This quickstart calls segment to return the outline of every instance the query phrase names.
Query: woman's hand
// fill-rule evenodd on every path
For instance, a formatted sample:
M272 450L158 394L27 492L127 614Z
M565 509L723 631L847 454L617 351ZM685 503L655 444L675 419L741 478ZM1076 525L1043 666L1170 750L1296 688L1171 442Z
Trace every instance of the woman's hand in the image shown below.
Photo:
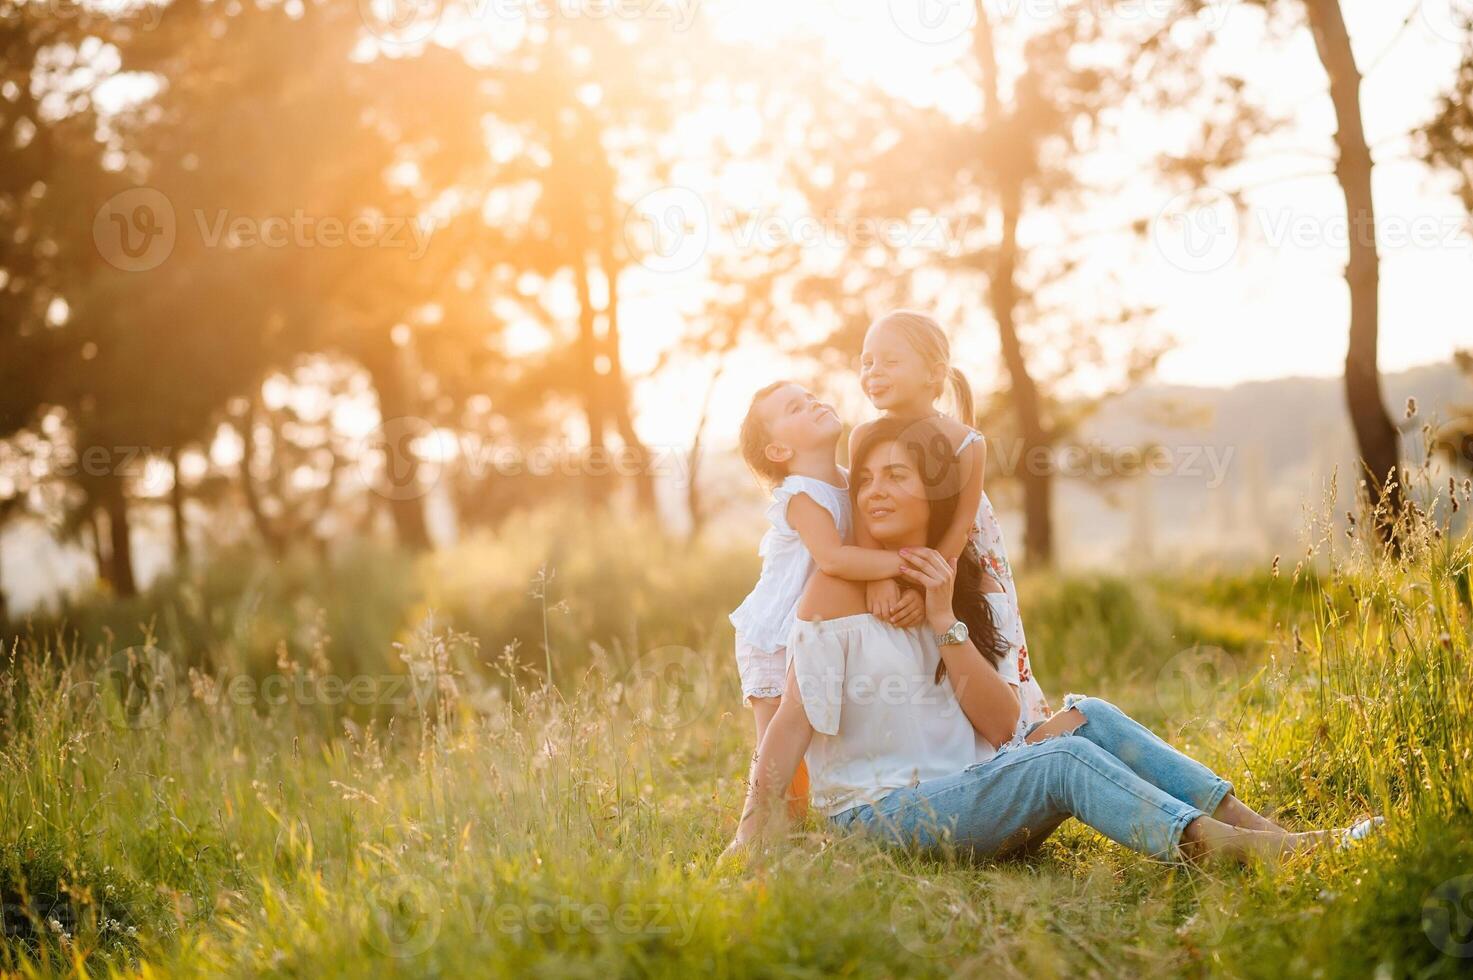
M903 563L902 574L925 590L925 605L926 621L935 633L946 633L957 620L952 604L956 570L956 562L948 560L933 548L903 549L900 553Z

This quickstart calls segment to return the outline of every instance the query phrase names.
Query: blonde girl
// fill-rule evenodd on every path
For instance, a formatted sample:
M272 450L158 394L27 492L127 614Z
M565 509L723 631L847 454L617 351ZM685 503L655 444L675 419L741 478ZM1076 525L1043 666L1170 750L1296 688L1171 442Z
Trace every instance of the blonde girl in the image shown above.
M929 420L940 428L961 466L963 483L955 517L937 549L950 560L957 559L970 540L980 552L985 575L983 590L1004 593L1016 609L1017 592L1000 525L983 487L987 445L970 423L974 416L973 394L965 377L951 363L949 338L931 316L903 309L882 316L867 329L861 356L860 381L867 398L886 418L919 422ZM1016 659L1022 715L1019 725L1022 730L1048 717L1051 711L1042 690L1034 678L1020 617L1012 656ZM871 581L865 590L868 611L882 619L889 619L906 595L896 581ZM953 392L958 418L948 417L935 406L948 387ZM862 441L872 422L856 426L850 437L850 451ZM856 543L867 548L875 545L861 533Z

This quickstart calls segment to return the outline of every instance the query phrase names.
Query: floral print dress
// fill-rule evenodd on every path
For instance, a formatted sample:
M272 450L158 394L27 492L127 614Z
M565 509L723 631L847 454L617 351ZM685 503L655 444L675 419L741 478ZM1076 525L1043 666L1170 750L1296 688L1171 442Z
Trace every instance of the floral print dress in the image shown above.
M998 582L1016 603L1018 595L1007 553L1002 529L990 500L984 490L980 500L977 518L973 530L973 540L979 549L984 567ZM1028 727L1049 717L1052 711L1044 694L1033 673L1020 617L1018 628L1019 643L1016 651L1020 698L1023 708L1020 728ZM958 455L974 442L983 438L973 430L962 442L957 451Z

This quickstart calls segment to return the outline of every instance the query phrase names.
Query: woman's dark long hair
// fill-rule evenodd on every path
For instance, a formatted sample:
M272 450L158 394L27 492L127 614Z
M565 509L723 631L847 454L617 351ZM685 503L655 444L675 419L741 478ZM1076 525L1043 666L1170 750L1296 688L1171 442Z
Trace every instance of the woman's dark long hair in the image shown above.
M937 548L955 517L962 485L962 468L944 431L932 420L908 421L883 417L871 425L855 449L851 463L850 495L856 522L860 519L856 474L869 455L881 445L892 442L901 446L917 468L929 503L926 543L928 547ZM969 538L959 558L953 596L953 612L966 625L975 647L996 666L1009 649L999 630L982 587L984 577L980 553ZM938 665L936 677L938 683L945 673L944 664Z

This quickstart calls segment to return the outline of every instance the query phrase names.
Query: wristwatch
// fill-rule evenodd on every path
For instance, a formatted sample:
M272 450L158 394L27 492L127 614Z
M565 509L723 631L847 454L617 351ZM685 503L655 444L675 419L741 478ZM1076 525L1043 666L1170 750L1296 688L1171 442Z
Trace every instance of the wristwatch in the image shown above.
M969 638L969 632L965 623L958 620L944 634L935 634L935 639L938 646L966 644Z

